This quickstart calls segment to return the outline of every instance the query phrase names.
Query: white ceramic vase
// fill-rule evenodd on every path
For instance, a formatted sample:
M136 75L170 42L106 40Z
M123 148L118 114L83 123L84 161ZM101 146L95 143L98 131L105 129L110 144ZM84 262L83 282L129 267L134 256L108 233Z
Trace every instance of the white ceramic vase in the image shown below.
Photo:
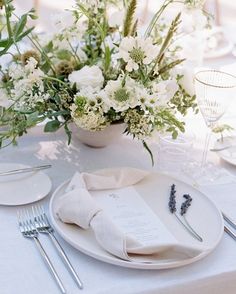
M91 146L89 147L99 148L104 147L119 140L122 136L122 135L125 130L125 124L123 123L115 123L117 124L112 124L106 127L104 130L98 131L93 132L93 131L86 130L79 128L77 128L76 134L79 140L86 145Z

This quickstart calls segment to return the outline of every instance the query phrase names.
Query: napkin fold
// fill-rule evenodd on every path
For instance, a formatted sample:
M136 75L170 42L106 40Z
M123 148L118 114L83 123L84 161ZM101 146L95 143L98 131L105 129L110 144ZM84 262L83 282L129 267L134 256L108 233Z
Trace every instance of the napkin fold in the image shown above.
M65 194L58 199L55 206L56 214L61 221L67 223L72 223L77 225L81 228L86 230L91 228L95 235L96 239L100 246L111 254L124 260L151 263L161 259L176 259L193 257L199 254L202 250L201 248L192 246L184 246L180 244L175 240L169 243L165 241L150 245L145 245L133 237L126 234L117 226L109 216L96 202L89 192L89 190L96 190L117 189L134 185L142 180L149 175L149 172L142 170L131 168L118 168L116 169L107 169L98 171L94 173L76 173L73 177L68 186Z

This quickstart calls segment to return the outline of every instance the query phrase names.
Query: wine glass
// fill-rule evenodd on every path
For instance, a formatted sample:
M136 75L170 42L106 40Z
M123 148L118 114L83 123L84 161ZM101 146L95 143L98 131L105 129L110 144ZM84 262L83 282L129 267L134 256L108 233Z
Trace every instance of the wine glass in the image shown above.
M202 172L206 168L207 158L208 149L212 130L219 119L223 116L227 109L231 101L235 94L236 84L236 77L230 74L216 70L203 70L196 73L194 78L195 82L195 91L198 104L201 113L203 117L208 128L208 132L206 136L204 149L202 157L201 166Z

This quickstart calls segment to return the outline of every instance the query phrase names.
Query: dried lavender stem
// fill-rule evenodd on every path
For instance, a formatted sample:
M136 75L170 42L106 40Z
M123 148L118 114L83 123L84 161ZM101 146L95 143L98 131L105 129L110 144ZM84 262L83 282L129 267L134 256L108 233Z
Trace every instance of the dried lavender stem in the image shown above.
M204 240L191 228L191 227L188 222L184 223L179 216L175 213L174 214L178 220L191 235L196 239L201 242ZM184 217L185 221L187 220Z
M191 235L196 239L201 242L203 241L203 240L191 226L187 220L185 216L189 207L191 206L192 199L190 195L188 194L184 194L183 196L186 200L182 203L180 212L181 216L180 216L175 212L177 211L176 206L176 197L175 192L176 194L175 185L176 184L172 184L171 186L171 190L168 204L170 212L175 215L175 216L178 220ZM182 215L183 221L181 218Z
M192 232L194 234L195 234L197 239L201 242L203 242L203 240L201 236L194 230L187 220L184 214L183 216L182 216L185 222L188 227Z

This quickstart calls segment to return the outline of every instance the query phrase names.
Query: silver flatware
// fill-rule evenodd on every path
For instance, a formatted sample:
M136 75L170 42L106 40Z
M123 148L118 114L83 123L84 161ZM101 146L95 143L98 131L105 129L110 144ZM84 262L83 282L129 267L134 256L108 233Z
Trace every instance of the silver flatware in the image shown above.
M229 149L235 147L236 147L236 145L230 145L226 146L217 148L214 148L210 149L210 151L215 152L217 152Z
M228 227L230 226L225 225L224 227L224 231L236 241L236 234Z
M236 223L229 217L224 213L222 212L223 219L233 228L236 230ZM229 234L227 235L230 235L235 241L236 239L236 233L232 231L230 227L229 226L225 224L224 229L225 232Z
M39 239L38 238L38 231L37 231L33 221L32 220L29 211L25 210L21 211L18 211L17 216L18 214L18 222L19 228L21 232L24 237L33 239L35 242L40 253L48 267L60 289L63 294L66 294L66 291L54 267L51 261L41 243Z
M222 215L225 221L230 225L236 230L236 223L229 217L224 213L222 211Z
M4 176L18 174L22 173L33 172L35 171L47 169L52 167L52 165L48 164L49 165L33 166L35 167L24 168L16 169L3 172L0 172L0 176Z
M83 289L83 284L72 265L64 250L57 239L54 234L54 230L50 224L42 206L33 206L32 208L36 229L41 233L45 233L49 235L54 245L65 263L68 269L71 273L77 284L80 289Z

